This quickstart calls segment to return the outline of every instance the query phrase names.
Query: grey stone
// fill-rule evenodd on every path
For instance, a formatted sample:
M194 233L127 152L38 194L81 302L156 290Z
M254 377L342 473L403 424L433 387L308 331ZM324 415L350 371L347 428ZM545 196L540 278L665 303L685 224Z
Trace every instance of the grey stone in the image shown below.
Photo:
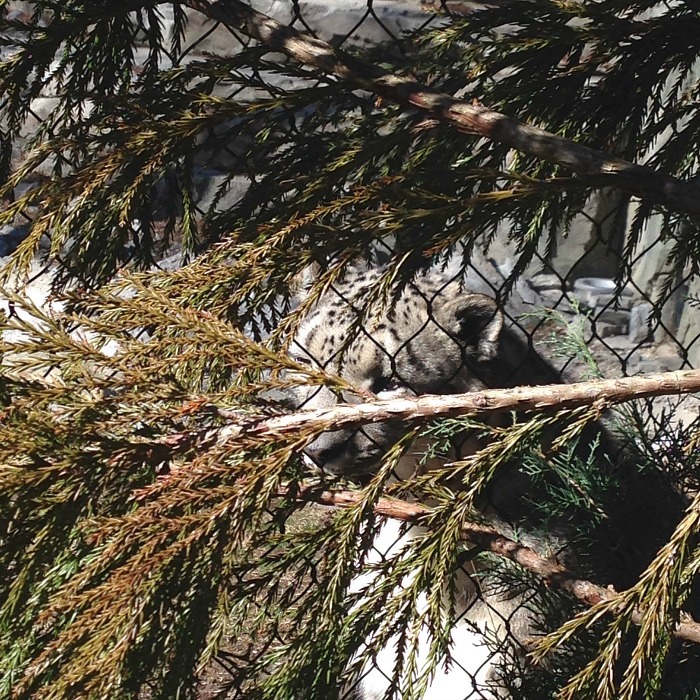
M611 324L622 327L626 330L629 326L630 322L630 312L623 309L617 309L610 307L599 307L597 305L593 311L592 317L596 323L601 322Z
M669 358L661 359L654 358L650 359L643 359L638 361L633 357L628 364L628 374L650 374L662 372L673 371L680 368L680 364L676 361L669 361Z
M179 250L167 256L158 261L154 268L157 269L167 271L174 271L180 269L183 265L183 257L182 252Z
M35 3L30 1L18 0L8 0L2 11L7 19L28 23L30 22L35 12ZM46 26L50 20L51 10L45 10L42 14L39 20L39 26Z
M529 284L537 291L540 292L552 290L556 290L561 293L565 286L563 279L558 275L551 273L541 273L534 276L529 280Z
M573 295L584 308L593 309L597 307L619 307L625 309L629 309L633 303L634 291L626 286L619 290L614 279L610 278L602 278L588 277L577 279L573 285Z
M202 174L201 184L198 187L198 194L197 205L205 211L211 208L213 204L214 198L223 184L227 182L226 176L215 172L208 171ZM236 176L229 178L226 187L226 191L217 203L216 207L217 211L225 211L231 208L241 200L250 187L250 179L244 176Z
M611 294L614 290L614 281L611 279L597 278L587 278L574 281L572 295L584 309L595 309L598 297L602 294Z
M559 312L574 315L575 311L567 297L560 289L546 289L539 291L540 305L550 309L555 309Z
M636 300L631 295L611 293L613 294L601 294L593 297L594 307L609 308L618 308L627 311L631 309Z
M0 227L0 259L12 254L24 239L29 235L30 229L29 224L14 226L4 226Z
M596 322L593 333L599 338L625 337L626 326L623 324L617 324L602 322Z
M534 291L530 285L525 282L523 278L518 278L513 285L513 290L524 303L532 307L539 307L540 296ZM506 257L500 260L490 257L489 259L502 278L495 287L498 288L510 277L515 267L515 260L511 257Z
M46 121L57 107L60 106L61 98L56 96L42 96L34 99L31 104L31 111L20 132L20 136L24 138L31 138L36 132L40 125Z
M630 352L634 351L636 346L630 342L627 334L618 335L614 334L606 338L606 345L620 354L625 355Z
M594 275L615 277L619 269L619 254L624 244L622 233L618 224L618 213L620 209L627 206L626 199L618 192L607 188L595 192L586 203L581 211L570 223L567 234L557 236L555 251L550 263L552 267L563 275L568 273L573 278Z
M659 371L675 371L680 369L684 366L684 361L682 357L674 352L670 354L657 354L655 360L659 365Z
M647 302L642 302L632 307L630 315L629 332L629 338L632 343L639 344L653 340L653 331L650 319L653 309L652 303Z
M238 176L228 177L219 170L200 168L195 168L193 172L194 194L194 203L204 211L210 210L220 186L229 180L226 190L216 206L217 211L223 211L232 207L244 196L250 186L250 180L244 176ZM153 186L151 207L154 218L158 220L181 216L183 208L180 187L165 175Z

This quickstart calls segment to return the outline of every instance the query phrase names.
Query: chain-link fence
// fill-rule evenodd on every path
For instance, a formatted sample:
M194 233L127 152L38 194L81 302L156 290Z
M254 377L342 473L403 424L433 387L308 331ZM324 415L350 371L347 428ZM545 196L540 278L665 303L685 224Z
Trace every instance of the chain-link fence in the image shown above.
M698 278L691 266L670 273L668 259L675 242L664 234L667 218L653 215L640 224L638 200L617 190L595 189L563 229L537 248L523 268L519 250L508 235L514 221L505 219L488 235L488 245L474 246L467 236L442 252L441 260L397 280L389 271L398 257L410 254L410 243L382 228L310 307L290 346L290 356L301 365L341 377L356 390L302 385L294 393L295 408L330 410L339 403L474 391L691 369L700 365L700 318ZM638 408L630 420L644 423L649 444L667 473L604 473L606 496L598 503L601 452L615 444L609 427L579 434L566 458L556 456L547 468L541 451L511 449L511 458L469 502L487 526L576 568L578 540L599 538L582 566L597 585L631 586L669 532L662 524L678 516L677 483L689 474L670 438L697 418L697 401L690 397L677 404L661 398ZM452 628L451 662L437 666L425 689L427 699L456 700L463 698L535 697L542 677L530 667L527 655L540 632L562 623L575 607L568 598L550 590L531 570L519 575L479 545L461 549L441 599ZM323 432L304 448L307 468L364 482L386 468L385 485L409 502L419 494L432 504L447 492L472 493L471 477L489 460L488 444L522 428L521 418L504 412L480 423L470 419L421 430L403 419ZM479 3L400 0L309 0L305 2L257 2L255 8L275 19L341 49L412 70L404 33L436 29L480 10ZM203 130L188 164L198 217L212 219L244 200L259 183L261 133L274 133L283 149L284 135L316 128L318 112L307 104L297 109L282 105L274 118L231 117ZM424 592L409 602L413 612L389 603L388 622L406 619L417 628L389 634L381 624L355 649L373 648L366 661L347 660L352 673L343 695L368 700L391 692L398 666L416 675L434 653L435 591L423 580ZM377 582L422 547L437 547L428 529L389 519L374 522L364 557L365 570L349 586L348 614L363 609L362 596L385 602L393 596ZM191 67L210 56L234 56L255 43L242 31L188 7L186 30L171 53L159 55L159 70ZM280 73L268 55L259 63L236 67L249 81L222 77L208 93L214 98L238 103L316 88L318 77ZM184 212L182 183L165 173L153 185L150 216L161 239L156 269L181 266L181 231L167 223ZM267 652L273 641L227 640L215 666L205 672L199 697L242 697L237 678ZM51 138L65 96L48 81L44 91L33 99L31 116L12 145L12 167L17 171L38 133ZM39 207L27 209L0 231L0 257L10 256L28 233ZM30 286L46 299L61 256L35 263ZM57 161L49 159L14 187L15 199L56 175ZM552 504L567 489L580 495L577 514L547 512L540 500L546 494ZM286 607L299 606L316 583L313 573L287 586ZM139 70L148 70L150 30L134 22ZM11 3L3 10L12 21L35 22L30 3ZM133 237L120 253L123 264L137 256L142 223L132 220ZM564 428L553 421L537 435L550 447ZM342 256L316 256L318 276L337 265ZM162 7L163 33L178 31L170 4ZM356 110L370 109L375 97L356 91ZM309 518L321 522L329 514L312 509ZM602 512L585 522L580 519L587 508ZM420 573L403 574L408 589ZM274 57L280 65L294 62L281 53ZM342 120L326 112L331 129ZM411 480L411 491L400 488L404 479Z

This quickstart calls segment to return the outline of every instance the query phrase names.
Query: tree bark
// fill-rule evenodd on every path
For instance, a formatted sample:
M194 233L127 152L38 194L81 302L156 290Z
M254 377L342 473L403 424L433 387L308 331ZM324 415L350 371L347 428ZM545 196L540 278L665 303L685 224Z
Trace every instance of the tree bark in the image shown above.
M462 528L462 536L464 540L514 562L543 579L548 586L565 591L588 606L593 606L601 602L614 600L619 594L611 588L605 588L587 580L578 578L570 571L555 561L540 555L535 550L505 536L492 528L473 523L465 523ZM360 492L323 490L314 485L303 485L293 491L283 487L278 492L280 496L292 496L299 500L314 502L329 506L349 507L361 503L363 496ZM425 505L403 501L395 498L381 497L373 506L376 514L408 522L416 522L430 513L431 509ZM682 621L677 622L673 633L676 637L700 644L700 625L689 616ZM641 624L644 611L635 611L631 618L635 624Z
M609 155L512 118L481 105L468 102L434 90L409 77L398 76L334 48L326 42L304 34L257 11L239 0L180 0L183 4L233 28L277 51L284 53L304 64L344 80L398 104L423 111L431 117L465 132L482 136L577 173L601 178L600 186L617 187L641 198L684 212L700 214L700 186Z

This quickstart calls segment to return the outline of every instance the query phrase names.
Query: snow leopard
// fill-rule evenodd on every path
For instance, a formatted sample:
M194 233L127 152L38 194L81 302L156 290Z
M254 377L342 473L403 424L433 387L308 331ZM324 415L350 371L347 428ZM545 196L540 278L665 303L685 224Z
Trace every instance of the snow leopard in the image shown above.
M505 313L492 290L479 279L452 275L437 269L420 272L407 281L389 283L385 294L374 293L387 278L386 268L361 265L347 268L343 278L329 286L301 324L289 349L295 360L341 377L357 391L339 393L326 387L299 387L294 402L300 408L329 407L341 402L356 403L372 397L379 399L470 392L486 389L562 382L557 370L533 348L527 337ZM534 634L532 617L517 595L491 594L471 564L458 573L457 623L452 631L450 664L437 666L428 684L424 700L493 700L512 696L504 679L504 667L520 654L527 639ZM338 430L323 432L305 448L306 459L328 474L352 478L374 473L385 455L409 427L399 420L366 424L361 430ZM514 464L500 472L482 497L483 516L507 531L517 522L519 526L531 496L532 480ZM397 658L394 639L369 661L343 697L359 700L378 700L388 693ZM646 542L646 552L634 554L635 566L629 567L617 553L621 580L602 580L602 584L629 585L668 533L683 506L680 497L667 485L655 505L663 518L673 513ZM395 555L426 530L387 519L378 529L367 563L371 565ZM650 511L634 504L635 494L649 492L649 484L639 485L616 516L635 537L648 529ZM437 462L423 459L421 445L408 448L395 470L394 479L405 479L435 467ZM470 435L454 442L452 458L462 458L483 446ZM371 583L372 574L361 574L350 588L355 594ZM429 656L428 636L418 642L419 667ZM550 552L553 545L551 540L539 548ZM496 417L491 422L513 420L505 416ZM418 609L427 604L424 597L416 603ZM562 532L553 537L559 548ZM662 493L656 482L652 488L657 495ZM601 428L604 444L608 434Z

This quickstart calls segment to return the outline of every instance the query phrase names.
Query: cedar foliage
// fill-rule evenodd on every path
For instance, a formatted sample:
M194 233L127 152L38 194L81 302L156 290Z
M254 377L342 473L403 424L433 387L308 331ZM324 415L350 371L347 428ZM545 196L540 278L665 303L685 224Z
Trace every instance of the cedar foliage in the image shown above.
M56 264L54 282L61 304L42 310L18 295L3 326L0 397L0 696L21 699L197 697L197 678L216 655L230 672L220 696L285 699L332 697L352 653L373 629L377 645L416 622L411 602L419 589L427 592L434 664L444 655L451 623L441 603L463 549L459 524L474 516L473 501L503 459L523 459L534 473L565 473L542 512L584 514L594 534L601 489L615 488L597 473L597 465L559 453L548 467L534 445L545 424L539 416L505 431L494 429L488 451L452 472L475 486L458 498L436 478L413 483L436 502L429 534L383 567L368 597L349 608L347 588L368 548L375 521L371 505L381 494L408 488L385 483L409 435L364 487L360 503L319 519L294 494L299 484L323 478L304 467L298 453L314 436L307 430L270 441L251 434L221 440L219 429L234 421L282 410L270 397L299 380L352 389L289 359L283 349L300 316L354 258L386 259L385 288L408 281L417 271L487 247L504 220L518 255L513 280L543 251L548 254L595 189L615 186L614 176L601 181L513 152L498 140L479 139L375 98L355 85L296 63L251 42L237 54L187 61L182 39L187 15L178 3L37 0L32 22L1 19L2 45L13 50L0 66L0 198L41 167L52 174L0 211L0 226L35 208L30 233L2 272L6 284L28 274L37 254ZM517 0L427 26L394 50L374 49L367 58L447 93L478 97L482 103L590 146L688 180L698 169L698 83L689 79L700 52L700 15L692 2ZM541 657L557 648L556 663L525 675L513 689L517 697L605 698L697 697L691 681L676 678L676 668L697 662L690 645L671 644L671 632L700 564L696 500L658 556L617 604L583 610L512 567L494 562L505 584L530 585L535 603L557 623L536 649ZM691 216L641 200L620 264L623 280L644 225L652 215L664 217L660 235L673 244L664 299L682 277L697 274L700 240ZM230 172L207 209L198 207L196 171L206 132L218 132L217 148L233 140L247 144L239 172ZM697 494L697 430L676 431L663 464L681 484ZM16 163L11 148L31 114L31 103L49 84L62 100L33 136L31 150ZM643 466L659 467L641 408L626 423ZM296 279L312 262L321 268L310 298L296 310L290 301ZM174 272L152 269L176 235L188 263ZM240 202L224 210L217 204L241 171L253 181ZM597 412L560 415L572 440ZM172 9L175 32L165 36L161 12ZM148 45L147 59L137 67L136 35ZM648 612L639 631L630 621L636 605ZM444 422L427 430L439 442L452 428ZM418 698L425 677L418 678L401 697ZM412 663L411 638L400 638L405 664ZM412 581L400 596L394 590L410 571ZM176 201L159 221L162 198Z

